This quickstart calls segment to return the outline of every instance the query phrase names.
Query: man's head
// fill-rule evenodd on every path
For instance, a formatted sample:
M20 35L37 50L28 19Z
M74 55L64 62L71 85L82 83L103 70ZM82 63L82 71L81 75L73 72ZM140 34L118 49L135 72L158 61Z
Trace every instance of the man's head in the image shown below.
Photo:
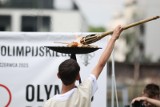
M76 60L72 59L68 59L66 60L59 65L58 77L61 79L64 85L69 85L75 82L76 79L78 78L80 69L79 65Z
M151 84L147 84L144 89L143 91L143 95L150 98L159 99L160 94L160 90L159 86L153 83L149 83Z
M159 100L160 96L160 89L158 85L151 83L152 84L147 84L144 89L143 92L143 96L148 97L150 98ZM156 107L154 105L149 103L145 101L142 103L146 106L144 107Z

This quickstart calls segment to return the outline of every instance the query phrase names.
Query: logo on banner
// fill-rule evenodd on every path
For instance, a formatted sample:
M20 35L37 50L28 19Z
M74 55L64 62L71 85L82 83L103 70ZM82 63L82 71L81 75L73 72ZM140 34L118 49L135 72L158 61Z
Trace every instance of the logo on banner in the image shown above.
M88 53L90 54L82 55L81 58L83 61L83 63L86 67L88 65L90 60L95 56L95 53Z
M4 105L6 105L3 107L9 107L10 104L12 99L12 95L11 92L8 87L2 84L0 84L0 89L5 90L6 91L8 95L6 96L8 96L6 101ZM2 95L5 93L1 93L0 95ZM0 97L1 97L2 96L0 96ZM2 99L3 99L3 98L2 97Z

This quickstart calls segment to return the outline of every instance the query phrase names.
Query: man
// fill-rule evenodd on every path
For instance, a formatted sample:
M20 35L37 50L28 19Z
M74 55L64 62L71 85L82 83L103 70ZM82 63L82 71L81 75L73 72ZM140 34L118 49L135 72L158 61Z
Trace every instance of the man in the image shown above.
M142 96L140 97L134 98L131 103L133 104L135 101L142 101L143 105L146 107L160 107L160 100L159 102L160 94L160 89L158 85L151 83L149 84L147 84L144 89L142 93Z
M51 98L46 102L44 107L90 107L91 105L91 99L97 89L97 80L105 65L109 58L114 47L114 45L117 39L119 38L120 34L122 31L123 30L121 26L117 26L114 31L107 45L98 62L94 68L91 72L90 76L83 82L78 86L75 85L75 81L80 79L79 73L80 69L79 65L75 60L71 59L66 60L59 65L58 77L61 79L62 83L62 89L61 94L57 95L56 95Z

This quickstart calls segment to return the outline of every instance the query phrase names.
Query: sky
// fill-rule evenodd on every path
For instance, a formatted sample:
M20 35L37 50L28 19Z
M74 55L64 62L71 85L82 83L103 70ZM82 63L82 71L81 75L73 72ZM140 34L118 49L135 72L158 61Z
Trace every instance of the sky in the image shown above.
M106 24L110 21L112 17L115 12L120 11L123 9L123 4L124 0L76 0L76 1L79 5L82 12L86 18L89 23L90 24L94 26L106 26Z
M80 9L80 10L84 16L87 21L89 25L96 26L105 26L109 21L112 17L115 12L122 10L123 6L123 4L124 0L75 0L78 5ZM65 7L66 9L67 5L69 8L71 5L71 0L56 0L56 5L58 6Z

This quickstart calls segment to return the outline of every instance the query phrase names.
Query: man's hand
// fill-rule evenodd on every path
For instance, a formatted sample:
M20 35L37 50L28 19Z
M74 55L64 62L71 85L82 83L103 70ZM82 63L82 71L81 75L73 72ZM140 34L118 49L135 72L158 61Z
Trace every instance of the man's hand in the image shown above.
M134 98L131 102L132 105L135 101L141 101L142 100L146 101L147 99L147 97L136 97L138 98Z
M124 29L120 26L122 25L118 25L114 30L113 35L112 33L112 38L111 39L117 40L119 38L120 34L123 30Z

